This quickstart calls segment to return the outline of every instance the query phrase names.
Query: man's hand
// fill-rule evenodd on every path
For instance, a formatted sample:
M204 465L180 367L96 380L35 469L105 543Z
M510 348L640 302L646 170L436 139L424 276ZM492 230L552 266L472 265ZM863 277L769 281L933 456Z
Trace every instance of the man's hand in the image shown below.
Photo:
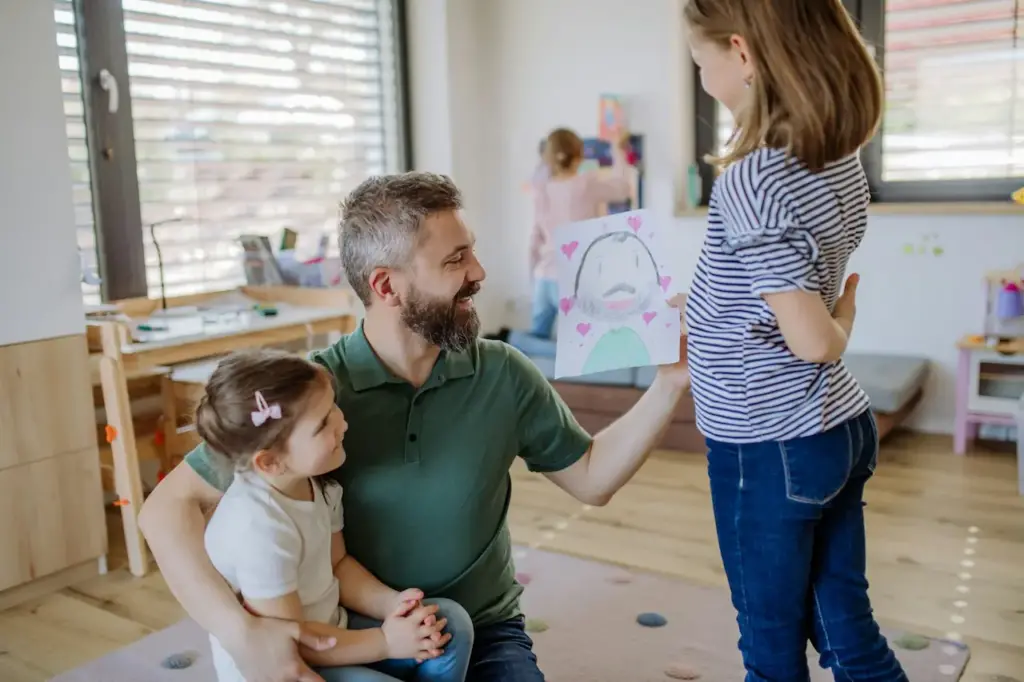
M659 374L667 379L674 385L681 388L687 388L690 384L690 376L687 358L687 343L685 322L682 322L682 332L680 338L680 360L670 365L661 365L658 370ZM684 315L687 298L686 294L678 294L667 301L672 306L678 309L681 319Z
M854 273L847 278L843 292L835 304L833 312L833 317L836 321L844 330L849 338L853 327L856 315L856 293L860 278L858 274Z
M299 643L318 652L332 648L337 643L334 638L319 635L298 622L256 617L250 618L247 626L238 633L238 637L227 640L220 640L239 668L245 679L250 682L325 682L303 661L298 649Z

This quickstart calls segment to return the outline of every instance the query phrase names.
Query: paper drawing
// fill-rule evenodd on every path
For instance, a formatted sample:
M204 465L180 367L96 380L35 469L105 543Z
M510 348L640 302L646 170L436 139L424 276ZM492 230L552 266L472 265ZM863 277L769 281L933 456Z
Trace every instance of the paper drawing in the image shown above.
M648 212L643 210L617 214L564 226L554 232L560 249L559 284L560 299L555 371L556 377L578 376L617 369L667 364L679 361L680 312L666 303L672 279L658 258L658 235Z

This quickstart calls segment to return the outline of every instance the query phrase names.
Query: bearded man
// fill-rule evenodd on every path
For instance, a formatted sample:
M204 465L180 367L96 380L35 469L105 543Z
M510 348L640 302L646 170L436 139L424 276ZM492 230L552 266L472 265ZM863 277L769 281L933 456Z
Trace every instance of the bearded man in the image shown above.
M603 505L632 477L657 443L690 379L684 362L659 368L658 377L640 401L615 423L594 436L582 429L557 393L524 355L501 341L481 339L473 299L486 275L474 251L474 238L461 217L461 194L447 176L417 172L370 178L353 191L343 203L339 237L346 276L367 310L359 328L331 347L311 355L335 377L336 400L350 426L343 440L348 459L335 475L344 487L343 510L348 555L388 587L361 599L366 616L379 620L390 614L397 596L406 589L422 590L424 601L443 596L459 602L472 617L475 634L468 682L542 682L543 678L518 603L523 587L516 581L507 516L511 490L510 468L517 456L584 504ZM246 611L212 566L203 547L204 511L215 504L232 479L216 455L201 445L154 490L141 512L140 524L168 584L190 616L222 642L250 682L317 682L322 679L301 660L304 647L322 650L334 645L313 626L258 617Z

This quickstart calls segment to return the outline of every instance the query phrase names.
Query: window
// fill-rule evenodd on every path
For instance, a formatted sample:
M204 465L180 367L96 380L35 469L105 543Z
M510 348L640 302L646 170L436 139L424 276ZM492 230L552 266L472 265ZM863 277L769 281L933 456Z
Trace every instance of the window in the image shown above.
M862 154L875 201L1007 201L1012 192L1024 184L1024 0L848 0L848 4L883 70L886 98L881 131ZM708 96L698 90L698 151L718 150L732 129L728 113L711 103L700 103ZM705 204L713 177L709 168L703 167Z
M168 296L229 289L245 283L239 236L266 235L276 244L286 228L297 234L296 256L315 256L324 240L334 252L339 199L367 176L406 168L398 29L400 0L123 0L115 11L77 0L84 28L117 37L116 49L82 55L91 75L108 62L121 90L118 114L108 114L108 94L94 84L90 131L113 125L123 130L92 133L99 139L121 134L120 161L103 158L97 190L101 229L105 252L130 250L129 257L102 258L105 276L130 274L104 292L109 299L160 291L157 242L163 262L163 282ZM132 165L126 181L124 165Z
M83 298L86 303L95 304L100 302L99 271L93 213L88 147L86 140L85 112L81 84L74 13L71 0L55 0L54 12L64 106L71 170L76 232L83 271Z

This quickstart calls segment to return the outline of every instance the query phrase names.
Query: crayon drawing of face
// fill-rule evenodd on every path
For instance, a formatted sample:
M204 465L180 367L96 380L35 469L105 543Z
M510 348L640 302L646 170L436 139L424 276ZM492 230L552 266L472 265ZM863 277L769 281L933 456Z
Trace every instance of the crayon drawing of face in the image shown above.
M576 303L584 313L595 319L612 322L623 321L647 309L659 291L659 276L654 259L644 242L631 232L621 231L603 235L592 242L583 255L576 278L575 289Z

